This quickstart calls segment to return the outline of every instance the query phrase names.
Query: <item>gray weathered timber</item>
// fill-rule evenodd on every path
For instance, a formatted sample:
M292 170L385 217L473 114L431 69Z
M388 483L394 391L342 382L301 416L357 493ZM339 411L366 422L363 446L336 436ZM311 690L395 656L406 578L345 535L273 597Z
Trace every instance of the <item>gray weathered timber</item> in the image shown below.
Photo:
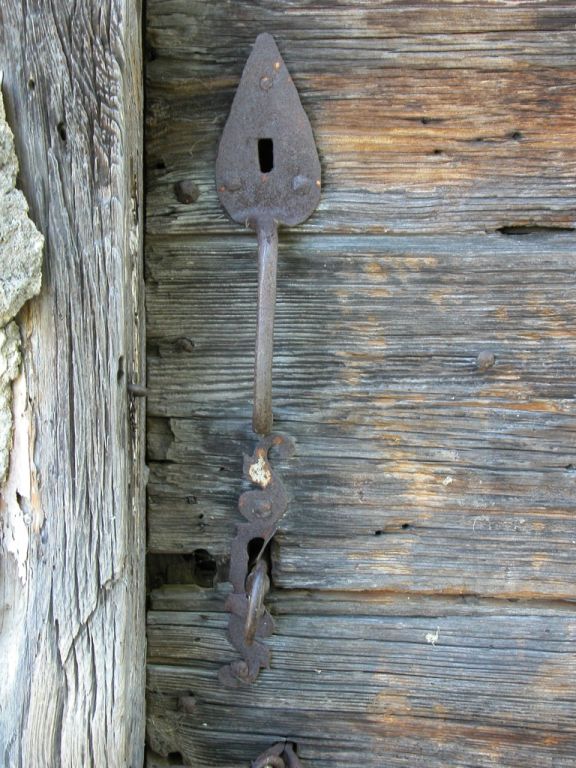
M42 292L19 316L33 438L30 443L32 501L23 511L29 539L23 584L9 555L0 559L0 648L11 672L0 681L0 763L10 768L138 768L143 762L144 621L143 407L129 396L128 384L142 382L144 374L141 249L142 109L140 9L134 0L107 0L103 3L26 5L6 0L0 11L0 67L4 72L4 97L20 163L19 181L30 203L31 216L46 239Z
M182 754L182 762L198 768L245 765L257 751L280 735L298 736L299 753L305 765L388 766L428 765L439 768L454 764L504 768L526 765L571 766L576 745L576 732L571 714L575 703L576 664L571 650L575 637L574 613L569 607L489 601L361 594L345 603L341 595L279 593L272 607L278 615L278 631L270 641L274 667L253 688L231 695L217 683L218 666L232 657L224 636L226 618L218 604L223 595L199 594L181 587L153 592L154 609L149 613L149 736L152 747L160 751L169 733L171 751Z
M575 154L573 136L576 7L568 2L309 2L302 0L214 3L150 0L147 11L148 178L147 232L149 532L150 564L148 757L151 768L169 765L240 768L281 737L296 741L305 768L430 768L571 767L576 747L574 711L575 487L574 328ZM274 34L315 130L324 180L321 206L304 227L281 231L273 399L276 426L296 438L296 457L277 465L293 496L273 549L270 606L279 628L271 640L273 666L251 691L234 698L217 684L217 669L234 657L225 637L225 589L226 565L242 490L242 454L254 448L250 427L257 263L253 239L230 224L217 202L213 172L217 146L246 55L260 30Z
M571 319L576 312L571 280L574 246L572 236L493 236L458 238L295 237L282 248L277 312L274 402L276 428L296 438L297 454L281 469L294 498L278 535L274 575L277 586L462 592L484 594L574 596L574 446L570 436L576 427L572 386L576 353ZM149 327L149 457L152 461L149 494L150 551L185 553L201 547L224 558L239 517L235 504L241 487L242 453L252 447L249 423L257 266L250 237L149 243L147 305L155 324ZM484 370L477 360L482 351L494 354L494 365Z
M303 229L319 232L485 232L509 225L574 226L575 169L573 130L575 65L573 56L576 7L568 2L475 3L375 3L237 2L232 14L227 4L178 1L163 3L151 1L147 18L150 61L147 68L148 96L148 232L164 235L233 231L218 202L213 180L216 149L238 79L255 34L263 29L277 36L313 127L322 159L323 192L321 205ZM194 204L184 204L175 199L174 184L191 178L200 192Z

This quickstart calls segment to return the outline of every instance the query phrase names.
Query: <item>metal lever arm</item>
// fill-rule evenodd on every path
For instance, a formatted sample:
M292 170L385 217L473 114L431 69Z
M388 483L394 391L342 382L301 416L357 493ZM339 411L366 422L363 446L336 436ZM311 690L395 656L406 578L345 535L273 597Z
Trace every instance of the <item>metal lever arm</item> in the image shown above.
M265 436L272 431L273 418L272 409L272 373L274 322L276 295L278 248L278 229L275 220L258 224L257 230L258 242L259 275L254 390L253 428L256 433Z

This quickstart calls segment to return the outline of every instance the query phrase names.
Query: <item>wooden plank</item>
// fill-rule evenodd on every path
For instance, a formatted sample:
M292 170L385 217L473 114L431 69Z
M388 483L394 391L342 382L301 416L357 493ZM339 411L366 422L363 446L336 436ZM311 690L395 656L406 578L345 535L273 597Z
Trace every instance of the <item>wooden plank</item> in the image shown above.
M143 408L129 396L127 385L143 381L142 190L142 89L139 3L132 0L110 0L97 4L24 4L10 0L2 3L0 58L8 118L14 130L21 171L18 179L30 203L33 218L47 241L41 294L19 318L31 420L35 434L30 446L32 470L30 500L21 499L23 526L28 543L22 584L9 554L0 556L0 655L3 671L0 681L0 748L3 766L71 766L123 768L142 765L144 748L144 521Z
M476 401L498 399L521 407L547 397L554 401L572 397L573 364L567 353L574 341L571 319L574 307L572 291L573 236L497 236L486 237L340 237L336 239L310 236L285 238L280 248L274 394L279 419L318 420L326 408L356 423L358 407L386 406L386 395L405 398L466 396ZM247 416L251 398L257 269L254 238L217 238L149 240L147 260L147 305L149 313L150 413L155 416L190 417ZM490 349L499 363L485 372L478 370L477 355ZM343 391L352 403L341 403L334 395Z
M321 0L312 3L305 0L269 0L256 2L237 0L234 8L206 7L196 1L187 5L178 0L151 0L147 10L147 32L152 43L160 44L159 35L169 36L166 53L183 56L188 50L189 43L179 31L185 30L197 35L200 52L217 44L220 37L252 41L255 26L265 24L272 34L291 31L298 40L323 38L332 43L358 38L368 40L383 37L394 39L402 36L497 32L501 33L550 32L565 30L576 21L576 13L572 0L548 0L541 2L530 0L517 0L512 4L506 0L435 0L433 9L423 0L387 0L376 6L372 0L341 1ZM237 28L225 23L226 16L230 21L241 20ZM202 23L211 33L200 35Z
M441 615L456 617L518 615L526 617L534 616L552 619L559 615L574 616L574 601L539 599L521 601L511 598L506 599L468 595L406 594L393 591L366 591L359 593L348 591L324 590L281 590L273 587L266 600L274 617L307 616L319 615L327 618L332 616L399 617L415 616L434 619ZM178 583L174 582L151 588L149 594L149 615L158 614L156 623L162 623L162 616L175 612L207 614L222 614L223 605L232 588L229 583L221 582L209 588L190 583Z
M147 303L149 314L149 493L150 595L148 735L150 765L234 766L246 764L278 738L295 739L305 766L503 768L522 765L571 767L576 743L572 720L575 666L569 650L574 638L574 457L573 242L576 159L573 140L575 4L491 1L454 2L265 0L230 4L150 0L147 16L148 178ZM215 197L213 170L217 144L245 58L258 31L275 34L314 127L323 165L323 196L320 208L304 227L282 232L275 365L276 426L297 438L297 456L279 467L294 498L274 543L271 606L278 623L272 669L239 695L218 687L216 669L234 656L225 638L224 593L195 586L223 578L241 490L242 454L254 445L250 429L256 278L255 239L227 221ZM183 180L197 187L186 203L178 199L176 185Z
M149 701L151 746L160 754L165 754L164 734L172 732L171 748L194 766L235 766L251 759L276 738L286 737L296 741L304 764L366 766L445 765L514 766L522 764L570 766L576 742L572 713L576 670L572 650L576 628L572 611L495 601L467 602L390 596L365 602L362 595L343 605L338 597L317 599L315 592L294 597L277 594L273 608L279 611L278 631L271 640L273 664L254 687L231 694L217 682L217 668L232 657L224 636L225 616L215 610L214 599L188 594L197 611L153 610L149 615ZM159 608L169 593L168 589L154 601Z
M294 500L279 529L273 577L283 588L390 589L512 595L574 597L574 451L573 352L572 237L500 236L479 238L310 238L287 241L281 252L275 378L276 428L296 438L298 455L280 468ZM174 240L149 247L147 303L151 329L149 345L149 546L152 552L189 552L204 548L221 560L226 557L236 521L243 453L251 450L250 418L255 282L254 242L247 237L196 241ZM483 369L477 357L481 351L494 353L494 366Z
M148 232L165 235L210 232L239 232L227 220L217 200L213 172L217 144L241 70L257 29L265 28L276 35L312 122L323 163L323 195L319 209L300 230L337 233L484 232L515 224L573 228L575 155L573 142L575 9L566 3L449 3L386 3L385 8L358 8L357 4L258 3L212 4L181 2L159 3L151 0L148 15L148 41L151 59L148 66ZM192 204L178 201L174 186L184 179L196 184L198 195Z

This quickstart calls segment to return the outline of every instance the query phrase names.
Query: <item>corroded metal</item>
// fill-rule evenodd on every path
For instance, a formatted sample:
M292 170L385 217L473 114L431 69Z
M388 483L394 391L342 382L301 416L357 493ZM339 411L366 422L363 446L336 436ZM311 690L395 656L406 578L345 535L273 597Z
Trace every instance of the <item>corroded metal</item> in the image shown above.
M226 602L226 609L231 613L228 630L229 640L242 658L220 669L220 680L229 687L238 687L255 681L261 668L269 666L270 652L263 641L273 632L274 626L273 620L264 603L270 584L268 571L267 552L268 546L288 505L289 496L277 472L272 469L268 455L270 450L275 448L279 457L288 457L293 452L293 442L285 436L275 433L260 440L251 456L244 456L244 474L258 489L245 491L239 498L239 510L248 522L238 524L236 535L231 545L230 578L233 589Z
M289 742L282 742L274 745L261 754L258 758L251 763L251 768L303 768L301 763L295 751L294 745Z
M252 52L245 66L220 143L216 165L216 181L220 201L232 219L253 229L258 233L259 265L258 320L255 365L253 428L260 435L270 434L272 427L272 403L271 399L274 311L276 297L277 231L278 225L294 226L306 220L318 205L321 187L320 164L311 127L287 68L271 35L262 33L257 38Z
M286 456L293 446L286 437L272 434L272 364L279 225L295 226L308 218L317 206L321 187L320 164L310 124L300 102L298 94L273 38L267 34L260 34L243 72L220 143L216 167L217 188L221 203L233 220L254 229L258 237L259 271L253 422L254 431L263 436L251 457L245 457L245 475L258 489L243 493L239 501L239 509L248 522L239 525L231 547L230 575L233 591L226 603L230 616L228 637L241 658L220 670L220 678L226 685L235 687L255 681L261 668L269 666L270 652L263 641L273 632L274 624L264 602L270 587L269 563L269 545L288 503L288 496L280 478L270 465L268 453L273 446ZM289 768L296 764L288 752L285 759L279 753L272 756Z

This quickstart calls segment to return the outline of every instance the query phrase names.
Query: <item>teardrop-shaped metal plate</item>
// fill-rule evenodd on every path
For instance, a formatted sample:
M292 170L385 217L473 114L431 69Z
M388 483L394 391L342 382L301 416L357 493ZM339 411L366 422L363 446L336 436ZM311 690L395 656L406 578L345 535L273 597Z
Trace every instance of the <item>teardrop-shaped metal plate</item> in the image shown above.
M321 184L319 159L311 127L291 77L271 35L262 33L257 38L252 52L245 66L220 143L216 166L216 180L220 201L233 220L256 228L271 221L291 226L301 223L311 215L319 201Z

